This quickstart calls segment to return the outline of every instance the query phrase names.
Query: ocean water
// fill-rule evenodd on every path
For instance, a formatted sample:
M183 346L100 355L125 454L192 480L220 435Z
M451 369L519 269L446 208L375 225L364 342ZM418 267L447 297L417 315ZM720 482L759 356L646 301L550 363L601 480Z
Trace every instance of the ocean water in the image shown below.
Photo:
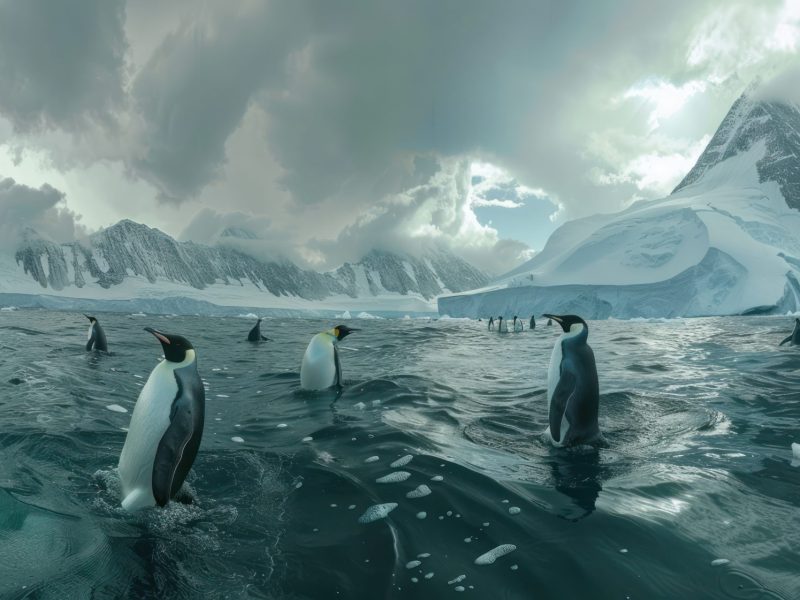
M791 330L793 319L769 317L692 319L661 322L590 321L589 340L596 354L601 387L600 423L606 447L554 450L541 438L547 421L546 374L557 327L504 335L487 332L485 321L351 320L347 325L363 329L343 341L344 392L305 393L299 389L299 365L309 337L334 323L311 319L265 319L262 331L275 341L254 345L244 341L252 321L232 318L100 315L112 354L84 353L87 319L69 312L0 311L0 598L290 598L693 599L800 599L800 467L792 465L791 442L800 442L800 349L777 345ZM115 469L136 397L162 352L145 325L187 336L197 349L200 372L207 384L207 415L203 441L186 489L194 502L129 514L122 512Z

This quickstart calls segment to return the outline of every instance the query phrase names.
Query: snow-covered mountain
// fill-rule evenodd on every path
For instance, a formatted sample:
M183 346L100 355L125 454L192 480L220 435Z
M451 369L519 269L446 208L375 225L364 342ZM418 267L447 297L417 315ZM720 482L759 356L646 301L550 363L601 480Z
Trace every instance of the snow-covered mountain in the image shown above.
M598 215L566 223L552 235L542 252L489 287L438 299L440 314L471 317L506 314L576 313L588 318L670 317L754 313L781 313L800 310L800 107L793 104L759 99L757 90L748 90L736 101L698 161L670 196L660 200L639 202L617 214Z
M22 242L12 256L0 257L0 294L44 294L75 298L116 300L123 299L184 297L226 306L310 309L328 306L343 309L433 311L435 296L485 285L487 276L450 252L442 249L432 251L419 258L374 250L357 263L346 263L334 271L323 273L302 269L286 259L262 260L224 243L212 247L191 242L179 242L160 231L129 220L124 220L90 236L88 240L59 244L45 239L32 230L24 232ZM257 236L245 230L225 230L221 239L252 240Z

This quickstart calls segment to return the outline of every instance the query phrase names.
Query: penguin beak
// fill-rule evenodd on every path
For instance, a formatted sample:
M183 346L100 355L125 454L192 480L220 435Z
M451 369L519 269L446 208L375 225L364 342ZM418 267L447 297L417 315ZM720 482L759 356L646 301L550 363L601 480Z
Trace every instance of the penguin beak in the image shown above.
M162 333L150 327L146 327L144 330L152 334L163 344L167 344L167 345L171 344L170 340Z
M91 321L92 319L93 318L85 314L84 315L87 319Z

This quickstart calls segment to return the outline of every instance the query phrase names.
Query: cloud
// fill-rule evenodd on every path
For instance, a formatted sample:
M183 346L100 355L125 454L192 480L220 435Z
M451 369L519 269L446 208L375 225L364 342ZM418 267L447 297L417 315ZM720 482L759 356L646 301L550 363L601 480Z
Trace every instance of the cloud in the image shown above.
M764 83L756 90L756 98L771 101L788 102L792 102L800 106L800 62L798 62Z
M0 112L12 122L16 130L24 132L44 128L64 128L77 134L89 123L112 124L114 111L124 102L124 58L127 46L124 30L124 0L88 0L80 2L51 2L44 0L1 0L0 5Z
M86 231L78 221L78 217L64 206L64 194L46 183L37 189L19 184L13 178L0 178L0 245L13 249L21 240L26 228L33 228L38 233L56 242L69 242L85 235Z

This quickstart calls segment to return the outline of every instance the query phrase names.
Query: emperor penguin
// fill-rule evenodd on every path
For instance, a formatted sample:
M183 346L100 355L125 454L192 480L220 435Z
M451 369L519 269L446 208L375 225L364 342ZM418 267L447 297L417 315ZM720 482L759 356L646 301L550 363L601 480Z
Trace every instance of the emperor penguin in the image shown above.
M498 332L501 333L508 333L507 321L504 321L502 316L498 316Z
M789 341L791 346L796 346L800 345L800 319L796 319L794 328L792 334L783 340L779 345L783 345Z
M350 328L344 325L338 325L332 329L316 334L311 340L306 350L302 361L300 373L301 388L305 390L323 390L334 386L341 386L343 382L341 364L337 347L338 342L351 333L360 329Z
M107 341L104 331L95 317L83 314L90 322L90 326L88 332L88 340L86 346L86 351L97 350L108 352Z
M144 328L158 339L162 346L165 358L152 371L136 402L118 467L122 491L122 507L130 512L157 505L164 507L179 491L196 457L203 433L205 405L205 391L197 369L196 354L190 342L180 335L167 334L151 328Z
M536 326L535 317L533 314L530 319L529 325L529 329L531 330L535 329Z
M490 316L488 323L488 329L489 331L493 331L494 329L494 320L492 316Z
M270 341L270 339L262 335L260 328L263 318L258 318L257 322L253 328L250 331L248 335L248 341L253 342L266 341Z
M601 438L598 424L599 392L598 378L594 354L587 342L588 334L588 325L581 317L573 315L545 315L562 326L563 333L555 343L549 365L547 398L549 406L549 426L546 432L554 445L561 447L591 443Z
M515 333L522 332L523 330L523 325L522 320L518 320L518 316L517 318L516 314L513 318L513 330Z

